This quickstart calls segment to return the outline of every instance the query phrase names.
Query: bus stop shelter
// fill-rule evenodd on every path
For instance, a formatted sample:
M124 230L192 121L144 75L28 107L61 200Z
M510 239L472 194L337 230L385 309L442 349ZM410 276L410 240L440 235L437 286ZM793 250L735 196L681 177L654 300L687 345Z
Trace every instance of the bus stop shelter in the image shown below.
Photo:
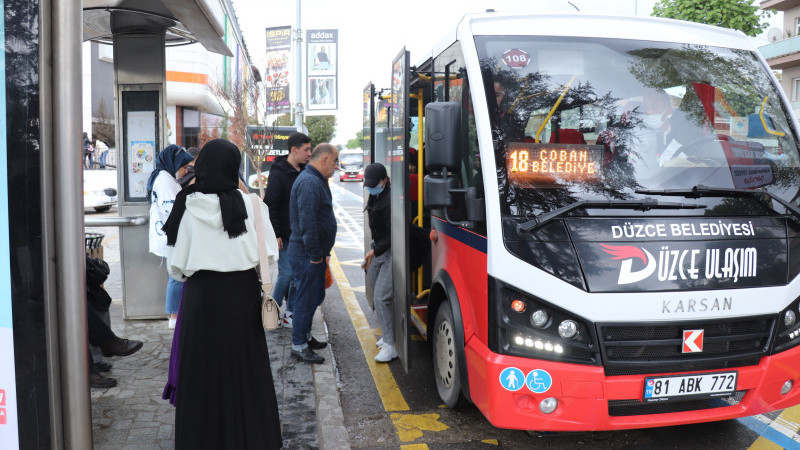
M223 37L224 10L216 0L84 0L5 0L2 34L5 42L3 95L5 108L0 108L5 124L0 141L0 207L0 310L0 447L7 449L51 448L83 449L92 447L91 409L87 367L83 205L81 189L82 167L80 158L81 126L81 43L87 39L114 45L116 138L120 164L131 164L132 141L149 143L153 154L164 145L165 46L199 42L209 51L231 56ZM165 277L163 268L154 267L147 254L147 198L133 189L129 171L119 170L120 217L107 224L125 225L121 234L123 266L135 271L123 277L146 280L151 273Z

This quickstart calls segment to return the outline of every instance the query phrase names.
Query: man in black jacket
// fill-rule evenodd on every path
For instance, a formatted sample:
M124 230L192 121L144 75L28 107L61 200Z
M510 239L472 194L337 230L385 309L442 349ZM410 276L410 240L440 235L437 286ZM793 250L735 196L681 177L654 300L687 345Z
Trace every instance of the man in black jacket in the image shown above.
M392 270L391 239L391 206L390 183L385 166L379 163L373 163L365 168L364 179L364 187L370 195L365 209L368 213L369 225L372 236L371 250L367 253L362 267L366 270L372 292L373 303L381 326L382 338L377 342L381 350L375 358L376 362L388 362L398 357L394 340L394 328Z
M311 139L303 133L295 132L288 137L289 154L275 159L270 169L264 200L269 209L270 220L274 229L279 248L279 275L271 294L281 306L285 296L287 300L282 325L288 327L292 326L293 303L295 292L294 287L291 283L292 277L292 271L287 252L288 245L291 234L289 208L291 189L296 179L311 157Z

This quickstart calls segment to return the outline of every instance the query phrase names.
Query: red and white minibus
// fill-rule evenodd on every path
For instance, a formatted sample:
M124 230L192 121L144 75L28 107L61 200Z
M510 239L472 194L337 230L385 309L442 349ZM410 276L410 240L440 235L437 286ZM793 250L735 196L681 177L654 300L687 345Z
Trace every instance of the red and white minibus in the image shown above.
M410 323L431 343L435 382L442 400L451 408L472 401L497 428L546 430L604 430L673 425L736 418L788 407L800 403L800 206L800 158L796 123L786 98L764 60L741 32L667 19L570 14L488 13L466 16L444 42L411 66L405 49L393 60L391 87L373 101L374 87L365 89L365 161L386 163L392 180L393 249L396 338L403 363L409 364ZM420 270L412 270L414 255L407 224L413 221L430 231L431 254Z

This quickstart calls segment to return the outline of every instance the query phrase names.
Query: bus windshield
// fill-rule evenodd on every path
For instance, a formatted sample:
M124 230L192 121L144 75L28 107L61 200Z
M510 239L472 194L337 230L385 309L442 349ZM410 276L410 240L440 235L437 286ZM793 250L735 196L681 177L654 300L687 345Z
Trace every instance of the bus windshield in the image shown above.
M797 199L800 161L796 136L778 90L760 60L751 51L696 45L612 39L555 37L479 36L476 40L491 121L502 213L519 217L536 215L584 200L637 200L646 197L636 190L690 189L698 184L723 189L765 188L780 198L793 202ZM752 208L763 199L700 198L706 209L682 210L679 214L722 215L742 215L772 213L767 202L763 208ZM632 212L603 210L603 215L628 214Z

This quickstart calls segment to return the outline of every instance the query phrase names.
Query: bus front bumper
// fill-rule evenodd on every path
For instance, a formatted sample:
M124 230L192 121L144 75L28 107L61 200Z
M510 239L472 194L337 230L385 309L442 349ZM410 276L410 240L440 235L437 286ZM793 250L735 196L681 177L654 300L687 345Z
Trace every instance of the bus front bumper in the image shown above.
M612 430L668 426L731 419L758 414L789 407L800 403L800 347L762 358L757 366L685 373L738 372L735 400L711 399L646 403L642 402L646 377L659 374L605 376L603 367L524 358L493 353L478 339L472 338L465 347L471 399L493 425L500 428L545 431L579 431ZM547 385L540 385L532 390L527 385L519 386L509 385L509 371L528 375L535 370L546 371L552 381L546 391L541 391ZM547 398L556 398L557 408L547 415L540 410L540 403ZM788 393L781 395L781 387L790 379L794 385ZM503 370L516 367L520 372ZM510 390L502 385L511 386L517 390ZM506 378L501 383L501 373Z

